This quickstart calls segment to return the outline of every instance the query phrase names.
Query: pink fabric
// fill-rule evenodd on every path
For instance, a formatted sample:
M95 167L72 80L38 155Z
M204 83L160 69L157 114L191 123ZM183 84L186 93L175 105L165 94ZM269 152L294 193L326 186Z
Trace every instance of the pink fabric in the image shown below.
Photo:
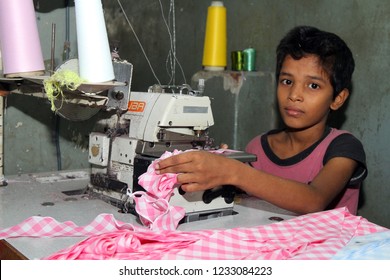
M49 237L62 236L89 236L88 238L72 246L45 258L46 259L199 259L207 260L219 259L330 259L354 237L390 230L374 224L361 217L350 214L346 208L337 209L300 216L292 219L273 224L248 228L239 228L215 230L206 230L189 232L173 230L154 231L117 221L111 215L105 214L100 215L89 225L82 227L70 222L61 223L49 217L31 217L20 224L7 229L0 230L0 238L6 238L22 236L38 237L43 236Z
M131 259L135 260L144 259L159 259L161 255L167 254L169 252L174 252L186 248L196 241L206 237L205 233L183 234L175 231L157 232L151 231L147 233L133 232L126 230L120 230L120 231L93 236L71 247L46 258L48 260L96 260L119 259Z
M83 226L77 226L73 221L66 221L62 223L59 222L53 218L47 217L33 216L14 226L0 230L0 239L16 237L54 237L75 236L73 237L82 236L88 236L121 230L140 231L144 229L141 227L137 227L131 224L121 222L116 220L112 214L100 214L90 224Z
M165 152L160 158L153 161L148 167L147 171L138 178L138 182L147 192L140 191L133 193L127 193L134 199L136 206L136 212L139 214L142 224L153 230L173 230L177 228L179 222L185 215L185 209L179 206L171 206L169 202L177 182L177 174L170 173L164 174L156 174L155 169L156 164L161 160L174 155L181 153L181 151L175 150L172 152Z
M152 230L175 230L177 227L179 222L185 215L185 209L181 207L173 206L169 205L169 202L165 199L155 198L144 192L136 192L132 194L136 204L135 209L139 216L142 224L146 226Z
M156 164L161 160L180 153L197 150L189 150L183 151L175 150L172 152L166 151L161 157L153 161L148 167L147 171L138 178L138 182L147 192L140 191L133 193L128 193L128 195L134 199L136 204L136 212L139 214L142 224L153 230L172 230L177 228L179 222L185 215L185 209L182 207L168 204L175 188L179 186L177 183L177 174L170 173L164 174L156 174L155 169ZM229 152L235 152L232 150L221 149L217 150L210 150L210 152L222 154L226 151Z
M127 238L131 238L131 242L135 245L127 249L123 246L111 245L113 239L122 240L124 232L104 234L99 237L94 237L92 241L86 240L47 258L48 259L89 259L93 258L104 259L195 259L212 260L235 259L329 259L348 243L353 237L386 230L386 229L373 224L362 218L351 214L344 208L302 216L286 221L269 225L250 228L238 228L222 230L215 230L188 232L174 231L155 232L126 234ZM100 240L107 240L111 246L104 246L99 243L101 247L119 248L115 251L111 250L109 254L105 253L92 254L89 248L93 248Z
M139 186L140 184L147 192L153 196L169 200L173 192L174 187L177 182L177 174L172 173L162 174L155 174L155 168L156 164L161 160L177 154L181 153L181 151L175 150L172 152L165 152L160 158L153 161L148 167L147 172L138 177Z

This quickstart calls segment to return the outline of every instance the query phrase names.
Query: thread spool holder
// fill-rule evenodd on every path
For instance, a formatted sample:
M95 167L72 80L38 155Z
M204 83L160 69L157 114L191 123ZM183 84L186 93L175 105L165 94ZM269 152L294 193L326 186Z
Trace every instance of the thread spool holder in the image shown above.
M105 106L108 100L107 96L108 90L118 86L122 86L126 85L125 83L115 82L110 83L92 84L82 84L76 91L71 91L64 89L63 90L64 97L68 103L88 106L93 107L101 107ZM47 98L43 85L44 75L40 78L35 77L21 78L0 78L0 89L4 92L9 92L9 94L19 94L41 98Z

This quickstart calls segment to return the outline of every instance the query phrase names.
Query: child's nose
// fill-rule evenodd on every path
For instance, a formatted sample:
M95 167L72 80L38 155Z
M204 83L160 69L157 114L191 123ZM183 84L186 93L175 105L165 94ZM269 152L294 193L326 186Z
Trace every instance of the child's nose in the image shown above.
M302 101L303 99L302 94L302 90L299 86L295 85L293 85L290 89L288 97L288 99L294 102L297 101Z

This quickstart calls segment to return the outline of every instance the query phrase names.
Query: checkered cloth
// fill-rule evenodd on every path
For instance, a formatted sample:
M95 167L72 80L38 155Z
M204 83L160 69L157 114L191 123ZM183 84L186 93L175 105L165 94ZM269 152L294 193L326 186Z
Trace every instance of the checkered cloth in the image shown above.
M118 230L128 230L132 231L137 230L142 230L142 227L137 227L131 224L126 224L120 221L117 221L112 214L100 214L90 224L83 226L78 226L71 221L66 221L61 223L51 217L33 216L14 226L0 230L0 239L19 237L59 237L72 236L76 237L83 236L88 236L110 232Z
M218 260L225 259L311 259L319 260L330 259L354 237L390 230L374 224L361 217L350 214L345 207L332 210L305 215L288 220L268 225L246 228L221 229L217 230L204 230L189 232L175 230L155 231L117 221L109 214L101 214L89 225L82 227L78 226L71 222L60 223L51 218L45 217L31 217L20 224L7 229L0 230L0 238L7 238L21 236L31 236L35 237L46 236L88 236L85 240L50 256L44 259L186 259Z
M169 200L173 192L173 190L177 181L177 174L172 173L160 174L156 174L155 169L156 164L161 160L169 157L173 155L176 155L183 152L178 150L174 150L173 152L166 151L160 158L153 161L148 167L147 171L138 178L139 185L143 187L151 196L153 196L164 199Z
M138 182L146 191L139 191L132 193L128 190L128 195L134 199L136 206L135 210L140 217L142 224L153 230L173 230L177 228L179 222L185 215L185 210L183 207L170 205L169 201L172 195L177 182L177 174L170 173L164 174L156 174L155 169L156 164L161 160L174 155L181 153L178 149L172 152L166 151L160 158L153 161L148 167L147 171L138 178Z
M139 185L143 187L146 192L140 191L133 193L128 189L127 195L133 198L136 204L135 210L139 214L141 222L150 229L157 230L173 230L177 228L179 222L185 215L185 209L179 206L170 205L169 202L175 188L179 186L177 183L177 174L172 173L160 174L156 174L156 165L159 161L174 155L190 151L197 151L195 150L189 150L181 151L175 149L173 152L165 151L160 158L156 159L148 166L147 171L138 178ZM220 154L227 152L234 152L234 150L224 149L220 149L216 150L210 150L209 152Z
M149 193L140 191L132 194L132 196L135 201L136 206L135 209L140 218L142 224L146 226L152 230L175 230L177 227L179 222L185 215L185 209L177 206L173 206L169 204L168 200L161 198L151 196Z

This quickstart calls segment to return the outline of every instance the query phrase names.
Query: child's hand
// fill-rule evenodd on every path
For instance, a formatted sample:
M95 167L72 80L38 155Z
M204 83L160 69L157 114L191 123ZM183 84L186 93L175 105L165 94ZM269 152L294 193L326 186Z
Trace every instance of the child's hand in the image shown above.
M158 174L169 173L178 173L177 180L179 184L182 184L182 189L187 192L205 190L225 184L229 177L229 176L235 172L229 172L230 168L236 161L223 156L204 151L189 151L168 158L160 161L156 165L156 171Z
M222 143L220 145L220 149L228 149L228 144Z

